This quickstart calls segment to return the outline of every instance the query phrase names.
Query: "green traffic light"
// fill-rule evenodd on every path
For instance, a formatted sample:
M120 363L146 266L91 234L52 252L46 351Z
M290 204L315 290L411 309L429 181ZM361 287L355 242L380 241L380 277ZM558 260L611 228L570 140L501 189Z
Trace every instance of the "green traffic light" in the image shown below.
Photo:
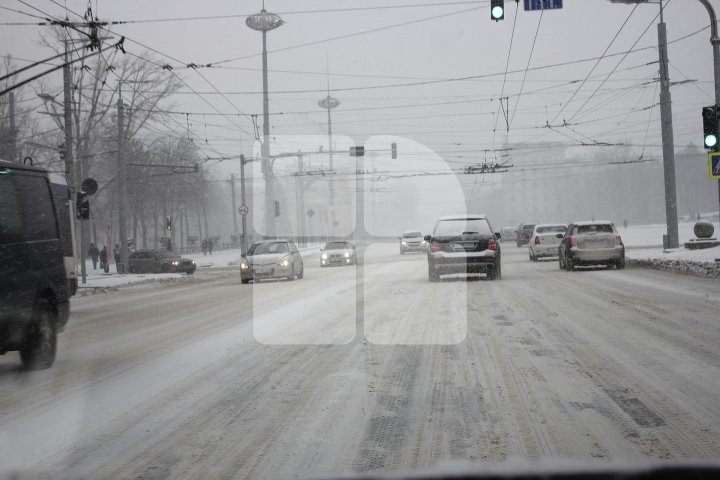
M705 136L705 146L711 148L716 146L718 142L717 136L712 134L710 134Z
M504 17L504 10L503 6L494 6L491 11L491 14L493 18L494 19L498 20Z

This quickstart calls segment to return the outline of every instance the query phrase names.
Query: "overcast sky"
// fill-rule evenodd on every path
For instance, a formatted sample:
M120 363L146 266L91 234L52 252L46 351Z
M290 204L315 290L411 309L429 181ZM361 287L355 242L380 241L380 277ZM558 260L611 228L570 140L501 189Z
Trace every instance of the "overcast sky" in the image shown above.
M449 161L468 162L485 159L485 151L530 142L623 142L658 150L660 128L657 104L657 5L623 5L604 0L565 0L563 9L531 13L509 0L504 21L491 22L489 1L388 1L328 0L296 1L266 0L266 9L281 15L286 24L268 34L272 127L275 135L326 133L326 114L316 104L326 93L328 67L331 94L343 103L333 111L334 132L362 140L372 134L403 135L429 146ZM109 27L116 38L124 34L128 54L145 55L148 50L158 65L168 64L190 85L172 98L173 119L160 122L169 134L184 136L183 125L211 145L206 154L250 152L253 128L249 115L262 113L261 34L246 27L244 16L261 10L262 1L215 0L31 1L1 0L0 53L12 55L19 67L53 53L39 44L39 34L48 27L31 25L39 20L11 9L36 15L78 20L89 4L102 20L131 22ZM712 64L708 15L700 2L673 0L665 3L672 81L695 80L672 88L676 147L701 143L700 107L713 103ZM508 133L499 98L508 97L510 128ZM519 149L515 153L515 163L533 161ZM61 73L51 74L50 83L60 89ZM215 66L196 70L185 68L190 63ZM607 51L608 59L595 60ZM226 18L199 19L212 15Z

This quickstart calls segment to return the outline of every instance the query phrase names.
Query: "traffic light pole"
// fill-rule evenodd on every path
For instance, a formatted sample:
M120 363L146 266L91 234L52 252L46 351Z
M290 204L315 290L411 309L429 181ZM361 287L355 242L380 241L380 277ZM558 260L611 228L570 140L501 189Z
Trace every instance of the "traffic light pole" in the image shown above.
M720 107L720 38L718 35L717 20L715 12L709 0L699 0L706 8L710 18L711 36L710 40L713 51L713 63L715 94L715 100L716 112ZM718 194L719 216L720 214L720 178L718 181ZM718 119L719 124L717 131L720 131L720 119ZM718 148L716 145L716 152Z

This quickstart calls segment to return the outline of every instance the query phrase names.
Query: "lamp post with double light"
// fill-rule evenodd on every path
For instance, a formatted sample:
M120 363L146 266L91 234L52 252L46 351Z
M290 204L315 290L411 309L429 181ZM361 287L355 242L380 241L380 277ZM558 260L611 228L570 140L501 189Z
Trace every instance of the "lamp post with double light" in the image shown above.
M272 165L270 157L269 138L270 129L269 124L268 70L267 63L266 33L281 26L284 22L278 15L268 12L264 8L258 13L247 17L246 24L249 28L262 32L262 60L263 82L263 139L261 149L261 162L265 186L265 218L266 234L273 237L275 233L275 220L273 211L274 199L274 191Z

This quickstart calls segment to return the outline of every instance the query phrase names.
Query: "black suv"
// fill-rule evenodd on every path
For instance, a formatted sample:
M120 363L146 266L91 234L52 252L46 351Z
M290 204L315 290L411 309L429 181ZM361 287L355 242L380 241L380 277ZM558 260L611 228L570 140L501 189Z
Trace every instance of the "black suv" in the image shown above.
M501 252L498 240L499 235L494 233L487 218L483 215L458 215L442 217L438 219L432 234L424 238L429 245L427 257L428 261L428 277L431 282L438 281L441 274L476 273L486 273L489 280L501 279Z
M41 169L0 161L0 254L3 264L0 280L0 355L10 351L19 351L25 369L39 369L51 367L56 357L57 333L63 329L69 317L70 282L66 276L63 245L58 219L47 172Z

